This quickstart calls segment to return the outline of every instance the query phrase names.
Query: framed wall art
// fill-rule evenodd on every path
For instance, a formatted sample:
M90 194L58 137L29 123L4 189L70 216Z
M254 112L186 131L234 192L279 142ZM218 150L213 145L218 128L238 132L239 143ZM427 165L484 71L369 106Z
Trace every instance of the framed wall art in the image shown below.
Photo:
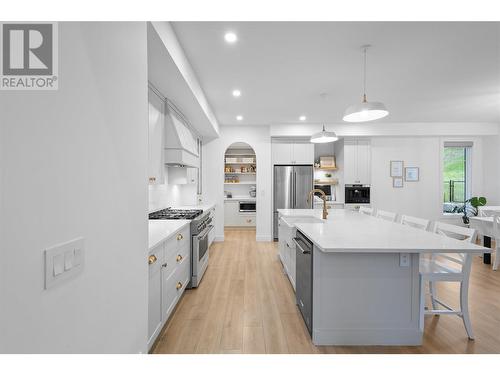
M419 181L419 168L417 167L406 167L405 170L405 181L410 182L415 182Z
M390 176L393 177L403 177L403 161L390 161Z
M402 188L403 186L403 177L394 177L393 180L393 188Z

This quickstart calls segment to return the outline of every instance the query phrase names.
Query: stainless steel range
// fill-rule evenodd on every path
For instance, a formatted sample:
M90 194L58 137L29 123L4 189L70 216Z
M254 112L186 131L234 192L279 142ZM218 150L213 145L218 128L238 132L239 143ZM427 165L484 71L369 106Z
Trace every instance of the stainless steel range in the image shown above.
M192 268L191 266L192 274L191 283L190 287L194 288L198 286L203 276L208 265L209 255L209 233L213 230L214 226L211 224L213 220L213 210L206 211L191 222L192 248Z
M167 208L162 210L156 211L149 214L149 220L192 220L190 225L191 239L191 283L187 286L194 289L199 285L208 265L209 255L209 234L213 228L212 222L213 218L213 210L204 211L200 209L192 209L188 210Z

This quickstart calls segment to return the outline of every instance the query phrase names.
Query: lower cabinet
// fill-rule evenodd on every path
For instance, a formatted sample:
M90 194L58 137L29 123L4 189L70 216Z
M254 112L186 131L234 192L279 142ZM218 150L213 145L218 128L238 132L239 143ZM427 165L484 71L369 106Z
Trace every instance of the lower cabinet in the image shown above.
M279 256L282 263L285 271L291 283L294 290L296 289L296 252L295 243L293 240L296 231L295 227L289 227L280 217L278 225L278 240Z
M239 201L224 201L224 225L228 227L234 226L235 227L242 227L249 226L251 227L256 225L256 213L246 212L239 212Z
M190 280L191 275L190 262L190 231L189 224L151 250L148 257L149 268L148 325L148 351L152 347L162 328L167 321L187 286Z

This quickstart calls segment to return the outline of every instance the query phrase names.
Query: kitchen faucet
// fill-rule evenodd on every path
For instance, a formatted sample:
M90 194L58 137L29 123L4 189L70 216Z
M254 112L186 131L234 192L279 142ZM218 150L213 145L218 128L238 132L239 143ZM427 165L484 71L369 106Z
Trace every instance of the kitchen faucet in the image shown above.
M324 219L326 220L328 215L326 199L326 195L324 191L320 189L314 189L309 192L309 193L307 201L309 203L311 199L311 198L314 194L315 193L320 193L321 197L321 198L323 201L323 206L322 219Z

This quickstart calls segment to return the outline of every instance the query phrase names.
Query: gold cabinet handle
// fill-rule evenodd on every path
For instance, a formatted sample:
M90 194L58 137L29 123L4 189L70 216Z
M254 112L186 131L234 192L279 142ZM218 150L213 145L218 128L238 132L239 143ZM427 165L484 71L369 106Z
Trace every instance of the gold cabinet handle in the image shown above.
M183 239L184 238L182 234L179 233L177 236L177 239L178 241Z
M156 262L157 261L157 257L154 255L150 255L148 259L148 264L150 265Z
M180 282L179 281L176 285L176 289L178 290L182 288L183 284Z
M184 258L179 254L178 254L176 258L176 261L179 262Z

